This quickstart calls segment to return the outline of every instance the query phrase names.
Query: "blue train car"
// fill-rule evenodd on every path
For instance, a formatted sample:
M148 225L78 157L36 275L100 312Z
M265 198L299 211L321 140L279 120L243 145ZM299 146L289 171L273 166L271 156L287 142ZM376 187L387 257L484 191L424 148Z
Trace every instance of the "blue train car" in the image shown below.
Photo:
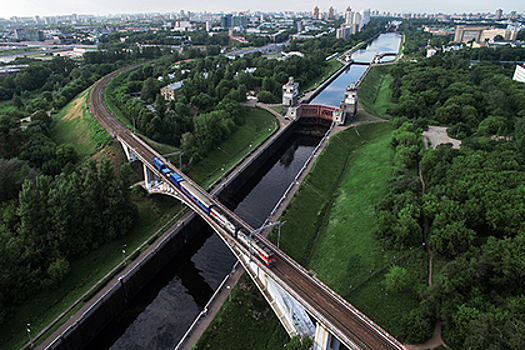
M154 157L153 162L156 167L160 170L165 169L166 167L164 163L159 159L156 157Z
M173 171L170 175L170 177L171 181L175 184L180 188L180 183L185 180L184 179L176 173L174 172Z

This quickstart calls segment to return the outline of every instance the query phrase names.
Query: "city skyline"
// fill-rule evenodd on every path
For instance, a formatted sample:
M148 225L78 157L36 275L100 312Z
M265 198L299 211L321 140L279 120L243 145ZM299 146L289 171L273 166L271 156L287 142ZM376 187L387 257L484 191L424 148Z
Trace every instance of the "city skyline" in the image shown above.
M44 2L33 0L22 0L5 3L0 10L0 17L7 19L15 17L66 15L74 14L81 15L94 15L179 12L181 10L195 12L227 13L234 11L246 11L279 12L283 11L312 12L315 6L318 6L321 13L327 12L331 5L339 15L349 6L355 10L368 9L394 13L435 13L456 14L467 13L494 13L498 9L503 9L503 15L515 11L519 14L525 13L525 2L516 0L506 0L496 3L485 0L474 3L445 2L434 0L419 1L409 0L404 0L394 3L381 0L361 1L323 1L313 0L288 2L284 8L282 3L275 0L270 0L263 3L254 1L231 0L226 4L208 0L202 0L197 3L189 4L183 1L152 0L147 2L135 0L116 0L109 2L98 0L89 1L83 0L72 2L61 0L48 0Z

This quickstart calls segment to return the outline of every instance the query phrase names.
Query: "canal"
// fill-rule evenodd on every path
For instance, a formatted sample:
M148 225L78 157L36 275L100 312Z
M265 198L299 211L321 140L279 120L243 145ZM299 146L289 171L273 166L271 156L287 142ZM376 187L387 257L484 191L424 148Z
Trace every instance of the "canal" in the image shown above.
M205 225L179 254L175 256L127 307L124 311L99 334L88 347L99 349L147 349L172 350L211 297L214 291L223 279L231 270L236 259L210 227ZM226 205L251 226L255 228L260 227L319 142L321 138L294 134L244 187L240 189ZM353 65L314 99L311 103L339 106L346 86L358 80L367 66ZM393 34L382 34L365 48L354 53L356 61L371 59L379 52L384 53L397 52L400 42L400 36Z

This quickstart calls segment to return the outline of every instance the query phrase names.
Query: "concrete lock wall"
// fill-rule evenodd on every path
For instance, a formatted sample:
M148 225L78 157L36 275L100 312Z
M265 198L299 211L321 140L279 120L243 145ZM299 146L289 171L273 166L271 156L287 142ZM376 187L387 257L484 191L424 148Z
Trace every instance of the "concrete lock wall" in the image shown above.
M225 202L231 199L236 192L253 177L254 174L258 172L261 168L291 136L298 127L298 122L290 125L277 137L273 141L257 152L257 156L255 157L230 179L226 186L218 191L217 192L217 197L220 202Z
M135 297L150 280L155 276L157 272L165 266L205 224L204 220L194 214L182 224L160 243L157 248L144 258L129 272L116 283L113 288L97 301L83 316L78 322L69 328L46 349L55 350L83 350L96 335L117 315L121 312L129 301ZM283 132L264 148L258 151L256 156L240 170L236 174L224 187L217 191L219 200L223 202L229 200L268 160L286 141L290 137L297 127L298 123L287 126Z

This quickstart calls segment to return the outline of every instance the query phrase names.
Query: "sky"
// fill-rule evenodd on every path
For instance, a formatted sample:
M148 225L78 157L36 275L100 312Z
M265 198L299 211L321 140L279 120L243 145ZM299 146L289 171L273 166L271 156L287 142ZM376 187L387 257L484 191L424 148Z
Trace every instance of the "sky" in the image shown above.
M14 16L44 16L78 14L97 15L157 12L161 13L186 11L199 12L205 11L214 13L249 10L254 11L312 11L315 6L319 7L322 12L327 12L330 5L341 14L349 5L355 12L367 8L380 11L402 13L444 13L449 14L458 13L494 13L498 8L502 9L504 14L514 11L525 15L525 0L511 0L491 1L487 0L471 1L443 0L357 0L352 1L334 0L289 0L285 2L281 0L229 0L225 1L209 0L197 0L193 1L179 0L4 0L0 8L0 17L7 18Z

